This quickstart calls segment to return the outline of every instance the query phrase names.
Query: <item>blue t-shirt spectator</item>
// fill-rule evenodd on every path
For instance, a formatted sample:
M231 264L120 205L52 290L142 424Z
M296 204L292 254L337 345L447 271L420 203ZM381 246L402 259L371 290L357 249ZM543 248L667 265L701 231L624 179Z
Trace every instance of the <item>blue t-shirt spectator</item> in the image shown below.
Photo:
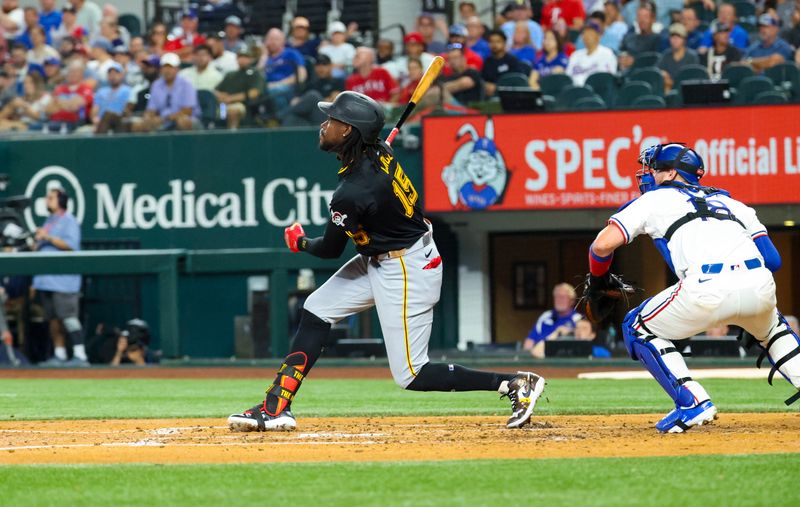
M543 36L543 31L540 25L536 22L532 20L528 20L528 26L531 42L535 47L538 50L542 48ZM512 41L517 21L506 21L501 27L502 31L505 33L508 41Z
M265 73L265 78L268 83L273 82L280 81L294 74L298 66L304 66L305 62L303 57L297 50L287 47L277 56L271 56L267 59Z
M750 46L745 53L745 58L761 58L771 56L775 54L779 54L783 57L785 61L793 61L794 49L784 40L778 37L771 45L767 46L761 41L759 41Z
M62 12L55 10L47 13L43 12L39 12L39 23L45 30L49 38L50 32L58 29L62 22Z
M485 39L481 38L473 45L468 47L473 51L478 54L481 58L485 60L491 53L490 48L488 43Z
M524 46L520 48L511 48L510 53L517 57L520 60L524 61L528 63L532 66L536 58L536 51L534 47L530 46Z
M197 98L197 92L189 81L179 75L175 79L171 87L169 87L163 77L153 82L150 89L150 98L147 105L147 110L155 111L162 118L175 114L185 108L191 108L195 117L199 117L200 113Z
M529 333L527 337L535 343L538 343L544 340L560 326L565 326L574 329L577 322L584 318L582 315L571 308L567 314L561 316L554 310L548 310L541 315Z
M130 98L131 90L130 86L123 84L114 89L110 86L105 86L99 89L94 96L94 104L98 106L98 114L101 119L107 111L118 115L122 115Z
M26 30L25 32L16 38L14 42L18 42L24 44L28 50L33 48L33 44L30 37L30 31ZM51 46L51 39L49 31L45 31L46 44Z
M746 30L738 25L734 25L730 33L730 41L733 46L743 50L747 49L749 45L749 36ZM706 47L711 47L713 44L713 33L711 29L707 29L703 36L699 46Z
M547 60L547 55L542 51L534 62L533 69L537 71L540 77L551 75L557 67L561 67L562 71L566 69L569 59L563 52L558 53L552 60Z
M68 212L50 214L43 226L50 236L63 240L74 251L80 250L81 236L80 226L76 218ZM78 293L81 288L81 275L75 274L51 275L46 274L33 277L33 287L37 290L64 293ZM39 246L38 251L45 252L56 252L60 250L50 242L44 242Z

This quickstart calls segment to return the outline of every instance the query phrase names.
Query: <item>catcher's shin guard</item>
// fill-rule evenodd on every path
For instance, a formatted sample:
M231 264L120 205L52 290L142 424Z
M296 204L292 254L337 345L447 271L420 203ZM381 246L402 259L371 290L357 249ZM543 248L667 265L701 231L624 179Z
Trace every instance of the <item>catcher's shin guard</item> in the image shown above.
M288 355L278 371L276 378L273 383L266 391L266 396L265 411L267 415L276 416L285 410L289 407L301 383L304 378L307 365L307 355L303 352L295 352Z
M792 329L782 314L777 313L778 320L777 324L772 330L768 339L758 345L763 349L757 361L757 367L760 368L765 357L771 362L772 368L768 376L770 386L777 371L799 391L785 401L786 405L790 405L800 399L800 338Z
M656 336L648 330L641 317L641 312L649 298L638 307L628 313L623 321L622 327L624 340L627 349L633 359L640 361L675 403L676 407L693 407L709 399L707 392L700 384L692 380L682 356L671 341Z

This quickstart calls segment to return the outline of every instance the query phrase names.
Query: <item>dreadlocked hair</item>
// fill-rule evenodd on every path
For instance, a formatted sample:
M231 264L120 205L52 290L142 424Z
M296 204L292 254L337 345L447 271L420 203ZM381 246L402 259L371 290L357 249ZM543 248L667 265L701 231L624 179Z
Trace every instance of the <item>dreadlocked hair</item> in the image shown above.
M343 164L353 167L358 166L365 157L371 162L372 167L378 167L378 159L383 156L392 155L392 150L388 145L378 139L373 143L365 143L361 134L357 129L353 128L350 133L343 142L338 155Z

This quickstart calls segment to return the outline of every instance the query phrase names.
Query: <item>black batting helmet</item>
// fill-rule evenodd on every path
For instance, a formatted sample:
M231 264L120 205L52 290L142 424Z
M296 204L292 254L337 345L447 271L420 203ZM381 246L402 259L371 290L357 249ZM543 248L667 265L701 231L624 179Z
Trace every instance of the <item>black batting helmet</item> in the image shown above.
M339 94L333 102L318 102L318 106L321 111L330 117L354 127L361 135L366 144L374 144L377 140L385 120L383 108L373 99L363 94L351 91L346 91Z

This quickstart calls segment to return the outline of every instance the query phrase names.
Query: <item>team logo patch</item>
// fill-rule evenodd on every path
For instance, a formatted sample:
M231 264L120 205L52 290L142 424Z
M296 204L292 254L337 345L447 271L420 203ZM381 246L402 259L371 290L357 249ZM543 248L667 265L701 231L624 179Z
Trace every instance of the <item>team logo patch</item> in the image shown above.
M339 212L334 211L333 213L332 211L332 216L331 220L334 225L344 227L344 221L346 220L347 216L346 214L343 214Z

